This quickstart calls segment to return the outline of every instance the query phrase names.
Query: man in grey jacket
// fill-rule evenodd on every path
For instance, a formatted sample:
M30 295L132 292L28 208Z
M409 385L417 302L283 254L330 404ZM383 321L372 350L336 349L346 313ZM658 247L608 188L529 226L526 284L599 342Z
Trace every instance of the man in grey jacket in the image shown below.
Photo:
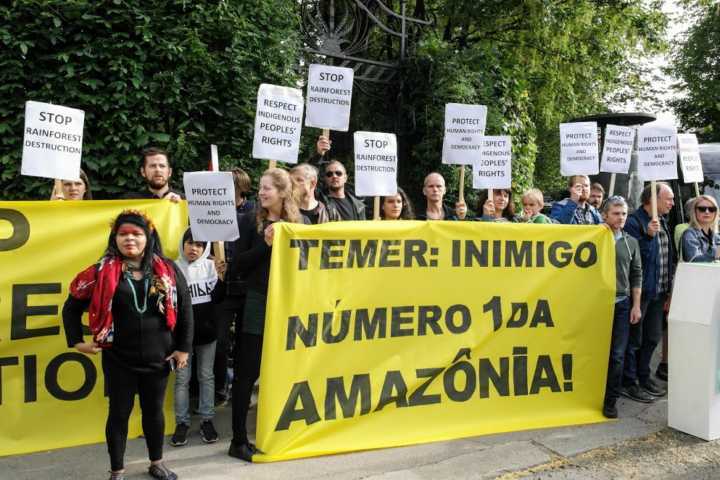
M618 414L616 406L616 402L621 392L625 353L629 338L630 324L636 324L640 321L641 315L642 269L640 249L637 240L623 231L627 216L627 203L621 196L611 196L606 202L603 209L603 219L615 238L616 258L616 294L610 353L603 413L607 418L616 418Z

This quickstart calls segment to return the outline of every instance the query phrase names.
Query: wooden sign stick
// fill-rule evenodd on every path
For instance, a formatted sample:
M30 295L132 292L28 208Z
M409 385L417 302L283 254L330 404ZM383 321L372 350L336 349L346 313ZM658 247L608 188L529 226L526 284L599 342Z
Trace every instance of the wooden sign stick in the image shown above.
M694 184L694 188L696 197L698 197L700 196L700 192L698 183L696 181Z
M465 203L464 194L465 169L465 165L459 165L460 170L459 189L459 199L458 197L459 202Z
M616 173L611 173L610 184L609 188L608 197L613 196L614 192L615 185L616 181Z
M652 215L652 219L658 219L657 204L657 184L655 180L651 180L651 203Z
M375 195L374 199L373 218L375 220L380 220L380 197Z

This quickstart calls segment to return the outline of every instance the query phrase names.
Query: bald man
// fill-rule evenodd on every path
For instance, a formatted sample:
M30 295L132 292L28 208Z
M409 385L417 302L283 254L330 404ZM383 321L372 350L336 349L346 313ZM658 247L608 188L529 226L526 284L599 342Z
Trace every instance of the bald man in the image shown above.
M643 191L641 197L642 206L629 215L624 229L631 236L638 240L640 247L643 274L641 304L642 317L640 323L631 326L624 367L622 394L630 399L645 403L649 403L666 394L666 389L651 378L650 363L654 352L663 335L664 306L671 291L673 275L676 258L676 252L669 227L664 217L669 213L674 204L674 194L667 183L657 182L657 217L653 218L651 203L651 187L647 186Z
M426 208L418 210L416 219L421 220L461 220L465 218L467 212L467 208L464 202L456 202L454 213L448 206L443 203L443 199L446 192L445 180L442 175L436 172L432 172L424 178L423 193L426 198Z

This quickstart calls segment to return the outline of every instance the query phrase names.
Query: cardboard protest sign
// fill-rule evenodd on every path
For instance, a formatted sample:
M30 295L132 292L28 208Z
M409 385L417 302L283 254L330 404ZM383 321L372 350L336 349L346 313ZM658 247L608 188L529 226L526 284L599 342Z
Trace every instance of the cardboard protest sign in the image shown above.
M560 124L561 169L561 175L565 176L580 175L593 175L599 173L598 159L598 139L597 124L594 122L579 122L577 123L566 123Z
M645 181L677 179L677 136L675 127L667 125L658 125L654 126L642 126L638 128L638 175L641 180Z
M67 107L32 101L27 101L25 105L25 122L21 174L31 176L71 180L79 180L82 151L83 130L84 122L84 111Z
M231 172L185 172L183 178L185 193L187 198L190 221L190 225L194 239L198 241L231 241L237 239L239 235L235 205L235 191Z
M631 156L633 148L635 136L635 128L607 124L605 132L604 145L601 160L600 172L628 174L631 162Z
M335 67L318 64L312 64L309 68L307 95L307 109L305 121L305 126L342 131L348 131L349 127L354 71L350 68Z
M393 195L397 193L397 143L395 134L375 132L354 132L355 169L355 186L356 194L360 196L380 196Z
M473 165L473 188L478 189L503 189L511 187L511 155L512 145L510 136L486 136L482 138L482 147L480 151L480 158Z
M445 109L445 127L442 156L442 163L448 164L471 165L478 159L486 123L487 107L483 105L472 105L452 103L447 103Z
M261 84L258 91L253 148L253 158L283 161L287 163L297 163L304 105L301 91L297 89L267 84Z
M677 134L681 170L683 174L683 179L685 183L702 183L704 179L702 164L700 156L698 143L696 135L692 134Z

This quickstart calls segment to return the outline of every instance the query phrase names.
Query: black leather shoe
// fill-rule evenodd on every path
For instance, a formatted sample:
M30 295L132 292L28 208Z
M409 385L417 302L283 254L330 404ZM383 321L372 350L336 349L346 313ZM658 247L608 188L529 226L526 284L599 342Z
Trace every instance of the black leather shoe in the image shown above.
M656 397L662 397L666 395L667 391L665 388L656 383L653 379L649 378L649 379L639 385L642 389L650 395Z
M632 400L643 403L652 403L655 401L655 397L652 396L639 386L635 384L621 389L621 394L626 397Z
M258 452L255 446L251 443L239 443L231 442L228 452L229 456L243 460L247 462L252 462L252 456Z
M603 409L603 415L607 418L609 418L614 419L618 417L618 412L617 408L615 404L610 405L606 404L604 404Z
M668 381L668 364L666 363L659 363L655 373L658 378L663 381L666 382Z

